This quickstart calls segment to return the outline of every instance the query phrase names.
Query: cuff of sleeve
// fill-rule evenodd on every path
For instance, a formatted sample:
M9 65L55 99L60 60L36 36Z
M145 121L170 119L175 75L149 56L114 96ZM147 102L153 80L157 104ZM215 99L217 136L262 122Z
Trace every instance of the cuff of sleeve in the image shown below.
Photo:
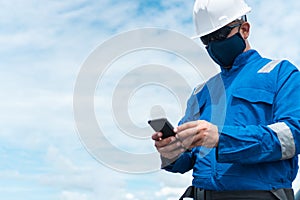
M161 169L166 169L170 167L172 166L170 165L172 165L176 162L177 158L171 159L166 158L162 156L160 156L161 160Z
M183 153L174 158L170 159L166 158L162 156L160 156L161 160L161 169L167 169L167 170L173 167L174 163L175 164L179 157L185 153L188 153L192 151L191 149L188 149Z

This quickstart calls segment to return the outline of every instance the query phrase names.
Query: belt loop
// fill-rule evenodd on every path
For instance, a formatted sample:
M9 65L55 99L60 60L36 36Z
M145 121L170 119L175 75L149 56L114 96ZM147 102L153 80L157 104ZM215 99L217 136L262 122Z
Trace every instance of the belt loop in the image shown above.
M205 200L205 190L197 188L193 186L189 186L184 193L180 198L179 200L182 200L187 197L188 198L193 198L195 200Z
M195 196L194 199L197 200L205 200L206 199L205 196L205 190L204 189L196 188L195 186L195 193L194 191Z

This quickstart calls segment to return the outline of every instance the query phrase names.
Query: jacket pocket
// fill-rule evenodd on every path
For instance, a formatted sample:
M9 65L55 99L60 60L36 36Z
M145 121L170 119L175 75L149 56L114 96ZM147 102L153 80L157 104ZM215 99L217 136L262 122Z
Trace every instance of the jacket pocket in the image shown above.
M269 124L272 120L273 115L272 108L273 103L275 94L273 92L261 89L253 88L237 88L232 94L232 103L231 101L232 114L235 114L234 118L236 122L240 124L249 125L265 125Z
M233 96L237 98L243 99L250 102L255 103L263 102L262 103L272 104L273 102L274 97L274 93L266 90L253 88L238 88L233 92Z

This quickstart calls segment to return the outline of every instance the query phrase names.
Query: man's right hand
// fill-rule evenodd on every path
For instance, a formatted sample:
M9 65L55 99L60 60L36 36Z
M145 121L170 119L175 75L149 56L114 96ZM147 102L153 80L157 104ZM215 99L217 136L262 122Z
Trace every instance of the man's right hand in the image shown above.
M163 157L169 159L175 159L180 156L179 155L185 151L186 151L186 148L183 147L181 142L175 137L173 136L163 139L162 138L162 134L161 132L157 132L152 135L152 138L155 142L155 146L157 150L161 155Z

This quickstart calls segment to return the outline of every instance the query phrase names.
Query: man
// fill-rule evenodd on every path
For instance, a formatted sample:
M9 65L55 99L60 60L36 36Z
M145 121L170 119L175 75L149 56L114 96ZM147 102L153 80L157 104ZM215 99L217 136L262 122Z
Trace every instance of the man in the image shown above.
M221 72L202 85L196 88L188 101L186 113L175 129L176 136L162 139L162 133L158 132L152 135L156 147L162 158L162 166L166 171L184 173L193 169L193 182L182 197L192 197L196 199L230 200L239 199L282 199L287 200L294 199L292 183L296 176L298 169L298 159L300 139L300 87L300 74L297 68L287 61L274 61L261 57L257 51L251 49L248 41L250 26L245 15L251 10L243 0L195 0L194 17L197 35L205 46L209 55L221 68ZM221 98L226 99L226 105L222 104ZM219 114L214 110L219 110Z

